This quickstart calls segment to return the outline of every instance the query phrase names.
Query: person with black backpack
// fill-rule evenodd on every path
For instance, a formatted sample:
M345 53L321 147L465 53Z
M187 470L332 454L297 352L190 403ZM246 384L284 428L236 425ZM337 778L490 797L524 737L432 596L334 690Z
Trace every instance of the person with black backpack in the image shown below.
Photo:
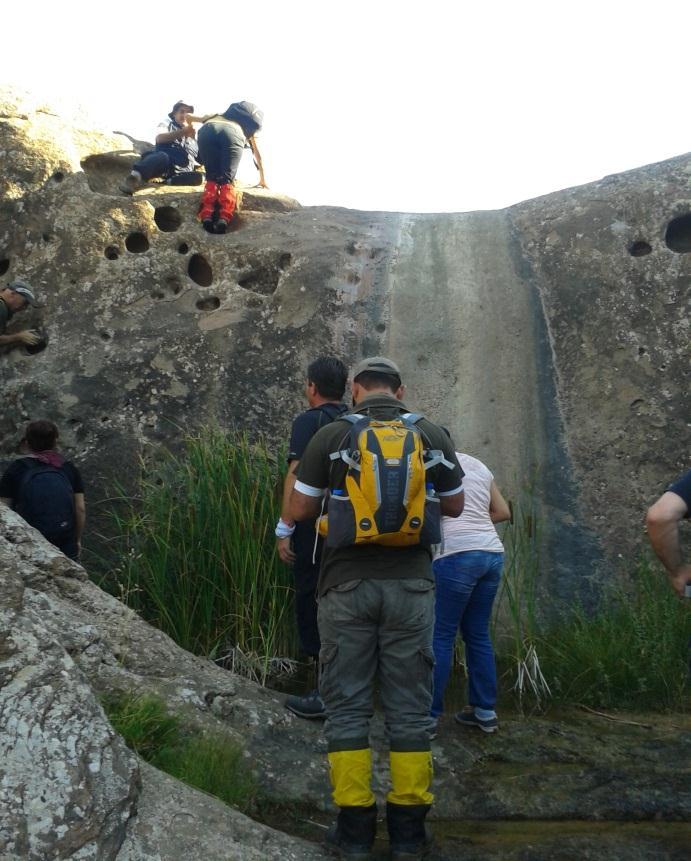
M292 424L288 455L288 470L284 482L281 516L276 526L277 552L282 561L293 567L297 623L300 648L305 655L314 660L316 669L321 644L318 630L316 593L322 541L317 539L314 520L295 523L289 516L289 501L295 482L295 473L307 445L318 430L348 411L347 406L342 402L347 382L347 367L336 357L319 357L308 365L305 386L305 395L310 408L296 416ZM324 704L316 688L304 696L292 695L287 698L285 704L288 709L300 717L311 719L322 719L326 716Z
M55 449L60 432L55 424L46 420L38 420L28 424L22 444L28 450L28 454L12 462L0 479L0 501L12 508L69 558L78 560L81 550L81 541L85 520L85 503L83 482L79 470Z
M198 134L199 156L206 172L206 182L197 216L207 232L225 233L236 209L236 198L234 183L244 149L251 149L255 165L259 173L258 187L266 188L262 159L256 141L256 134L261 130L264 116L262 111L249 101L233 103L222 113L200 117L190 116L187 121L202 121L203 125Z

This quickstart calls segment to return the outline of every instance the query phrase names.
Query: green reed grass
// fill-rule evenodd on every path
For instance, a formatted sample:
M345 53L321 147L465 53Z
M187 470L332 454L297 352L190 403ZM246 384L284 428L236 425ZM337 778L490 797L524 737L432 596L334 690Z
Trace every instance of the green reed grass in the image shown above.
M512 519L503 529L502 538L505 550L505 566L495 607L494 634L501 628L502 634L496 647L502 663L508 666L508 674L521 708L529 703L542 708L551 696L550 686L542 671L540 655L541 651L537 611L540 562L541 531L536 498L531 486L511 504Z
M688 705L689 645L691 638L691 614L688 607L674 595L663 572L647 559L641 559L629 581L617 577L605 588L599 609L590 616L577 606L545 632L542 638L543 666L556 697L564 701L602 708L643 709L659 711L682 710Z
M209 428L185 438L183 450L179 457L162 449L157 466L142 473L138 498L126 500L114 515L121 535L122 562L117 573L119 591L127 603L189 651L215 658L237 650L257 668L256 674L264 681L272 658L294 653L291 574L277 557L273 529L279 513L280 461L261 440L252 442L245 434Z
M118 698L108 697L102 703L114 729L122 736L126 744L148 762L185 783L210 794L230 805L246 812L252 808L257 796L257 784L247 766L241 748L225 733L200 734L184 732L178 717L168 714L164 702L154 697L126 695Z

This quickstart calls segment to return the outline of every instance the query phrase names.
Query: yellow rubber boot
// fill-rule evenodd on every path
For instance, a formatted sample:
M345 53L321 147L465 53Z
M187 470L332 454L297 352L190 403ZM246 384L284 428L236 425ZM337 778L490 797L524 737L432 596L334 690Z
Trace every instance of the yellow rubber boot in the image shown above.
M333 790L333 799L335 804L340 807L369 807L375 803L375 797L371 790L372 757L370 748L363 749L332 751L328 753L331 783Z
M387 801L393 804L405 806L424 805L431 805L433 801L433 795L429 790L433 776L432 757L431 751L400 751L390 750L390 767L392 788L387 797Z

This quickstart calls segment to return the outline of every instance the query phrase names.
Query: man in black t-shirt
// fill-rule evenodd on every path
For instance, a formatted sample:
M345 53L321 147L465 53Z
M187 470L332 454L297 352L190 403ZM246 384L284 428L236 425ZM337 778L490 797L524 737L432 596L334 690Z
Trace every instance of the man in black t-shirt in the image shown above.
M687 584L691 587L691 563L684 563L682 556L679 529L680 520L691 518L691 469L669 486L667 491L648 510L646 520L649 539L656 554L668 572L673 589L680 597L684 597Z
M347 368L339 359L332 357L319 357L308 366L305 387L305 395L310 408L297 416L292 425L288 456L289 469L284 482L282 512L276 528L277 550L282 561L293 566L298 633L302 652L317 661L320 649L320 641L317 620L316 590L319 571L321 540L316 541L315 522L311 520L295 524L289 513L289 500L295 481L295 471L310 440L319 429L347 411L347 407L342 402L347 380ZM299 717L320 719L326 716L323 703L316 689L305 696L289 696L285 706Z
M328 711L325 729L334 802L340 808L338 819L325 838L328 846L345 857L368 857L376 835L377 809L371 786L372 764L369 736L375 682L379 690L388 735L391 789L387 796L387 822L392 858L421 859L431 848L424 822L433 800L431 792L432 760L430 744L433 658L434 584L430 547L421 542L397 545L329 541L328 537L323 551L319 581L320 691ZM455 445L443 429L424 418L410 414L402 401L404 390L397 365L386 357L363 359L354 369L352 390L356 414L375 421L414 420L427 451L426 497L438 503L441 514L457 518L463 509L462 471L455 456ZM361 470L359 452L347 448L351 425L347 419L338 419L315 433L300 462L289 507L296 522L319 514L325 493L330 493L330 507L347 498L343 493L346 470ZM387 489L362 475L359 493L383 493ZM388 450L386 465L394 469L403 461ZM384 455L382 448L372 461L375 476ZM381 465L381 472L393 486L396 476ZM356 528L371 529L371 520L363 517ZM406 469L415 472L414 461Z
M59 434L56 425L49 421L40 420L29 423L22 443L29 449L29 454L12 462L0 479L0 501L15 510L31 525L38 529L46 539L70 558L78 560L81 550L81 538L85 521L85 506L83 482L79 470L55 449Z

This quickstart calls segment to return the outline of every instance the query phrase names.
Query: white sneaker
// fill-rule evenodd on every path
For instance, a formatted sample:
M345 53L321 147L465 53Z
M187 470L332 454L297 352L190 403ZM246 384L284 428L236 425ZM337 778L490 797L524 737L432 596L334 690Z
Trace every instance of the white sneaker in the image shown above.
M120 186L121 191L126 194L131 195L141 186L143 182L141 174L137 171L133 169Z

